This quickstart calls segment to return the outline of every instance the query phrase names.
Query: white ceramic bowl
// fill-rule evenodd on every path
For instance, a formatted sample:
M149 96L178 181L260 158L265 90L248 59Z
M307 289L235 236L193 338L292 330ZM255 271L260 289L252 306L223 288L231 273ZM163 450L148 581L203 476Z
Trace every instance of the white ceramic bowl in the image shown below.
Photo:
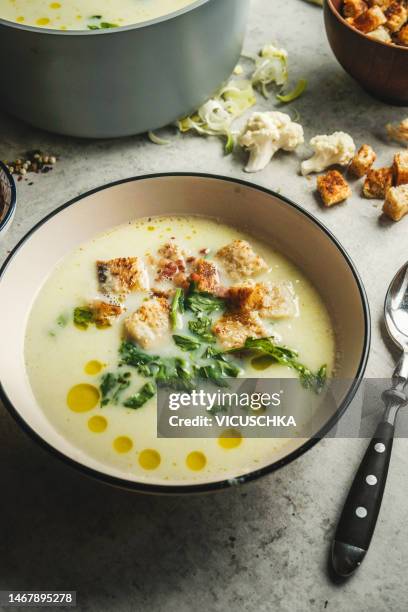
M0 336L7 351L0 351L0 393L4 403L23 428L55 454L89 474L107 482L135 490L164 493L188 493L221 488L260 476L286 464L306 451L334 425L347 407L356 391L365 369L369 349L370 333L369 310L364 289L354 266L344 250L329 231L313 217L288 200L267 190L242 181L207 175L185 174L169 174L134 178L102 187L77 198L52 213L30 231L16 247L0 271L0 302L7 317L0 317ZM271 462L254 472L236 475L233 481L220 478L201 484L152 485L141 483L114 469L97 462L60 435L53 427L37 404L29 384L24 365L24 342L26 322L34 299L43 283L58 261L80 244L100 233L138 217L173 214L195 214L216 218L245 230L268 242L290 259L307 275L323 298L329 310L335 330L339 357L336 373L337 378L348 382L334 408L321 411L314 419L315 435L308 439L295 439L278 451Z

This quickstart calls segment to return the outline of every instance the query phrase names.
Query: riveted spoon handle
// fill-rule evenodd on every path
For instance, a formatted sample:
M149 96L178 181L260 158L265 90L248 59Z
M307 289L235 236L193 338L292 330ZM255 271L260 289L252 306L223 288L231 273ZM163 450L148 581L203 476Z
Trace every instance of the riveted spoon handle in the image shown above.
M380 422L363 458L348 495L342 511L335 535L332 551L332 562L334 570L339 576L346 577L351 575L360 565L369 547L380 509L387 476L392 449L394 433L394 426L387 422Z

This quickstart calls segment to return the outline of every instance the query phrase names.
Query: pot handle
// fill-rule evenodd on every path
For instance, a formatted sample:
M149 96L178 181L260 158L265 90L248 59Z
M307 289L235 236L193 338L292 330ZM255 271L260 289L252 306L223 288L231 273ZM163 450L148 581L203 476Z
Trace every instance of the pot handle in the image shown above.
M342 577L348 577L360 566L368 550L375 528L380 509L387 477L391 455L395 428L393 424L384 421L379 424L360 465L351 487L342 511L335 535L332 550L332 563L335 573Z

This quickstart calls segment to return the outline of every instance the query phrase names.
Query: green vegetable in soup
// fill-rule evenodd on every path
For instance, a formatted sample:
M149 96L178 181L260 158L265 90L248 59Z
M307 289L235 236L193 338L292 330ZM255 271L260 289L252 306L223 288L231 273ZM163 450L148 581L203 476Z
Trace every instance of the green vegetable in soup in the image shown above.
M184 311L184 294L182 289L178 288L175 293L173 299L170 311L170 321L172 330L181 328L183 323L182 319L182 315Z
M73 317L74 324L78 327L83 329L87 329L94 321L94 316L92 312L89 308L85 307L75 307Z
M209 293L197 291L193 284L186 299L186 304L187 308L196 314L210 314L217 311L224 310L226 307L226 302L224 299Z
M144 385L141 388L137 393L131 396L123 402L123 405L128 408L136 409L140 408L156 394L156 388L154 384L149 382Z
M173 339L176 345L183 351L192 352L198 349L202 345L199 341L189 336L173 335Z
M117 404L122 393L129 387L131 374L130 372L121 373L116 375L110 372L103 375L101 379L100 389L101 397L101 407L105 406L110 403Z
M248 338L243 346L226 352L229 354L237 354L248 353L257 356L269 356L277 363L288 367L295 370L299 375L302 386L307 389L310 389L319 394L326 383L327 375L327 368L324 364L315 374L298 360L298 352L285 346L276 345L273 338L259 338L261 339Z
M204 342L211 344L215 343L216 339L214 335L211 330L212 324L212 320L208 317L200 315L196 319L189 322L188 325L190 331L197 336Z

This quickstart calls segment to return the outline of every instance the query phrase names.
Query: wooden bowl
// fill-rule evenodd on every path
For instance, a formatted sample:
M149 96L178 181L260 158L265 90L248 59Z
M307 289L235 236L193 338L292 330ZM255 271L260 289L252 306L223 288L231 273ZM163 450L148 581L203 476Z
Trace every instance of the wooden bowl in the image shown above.
M340 13L342 0L325 0L324 5L324 17L327 36L331 47L338 61L349 74L366 90L375 97L392 104L401 105L408 105L408 47L402 47L391 44L376 41L355 29L347 23Z

